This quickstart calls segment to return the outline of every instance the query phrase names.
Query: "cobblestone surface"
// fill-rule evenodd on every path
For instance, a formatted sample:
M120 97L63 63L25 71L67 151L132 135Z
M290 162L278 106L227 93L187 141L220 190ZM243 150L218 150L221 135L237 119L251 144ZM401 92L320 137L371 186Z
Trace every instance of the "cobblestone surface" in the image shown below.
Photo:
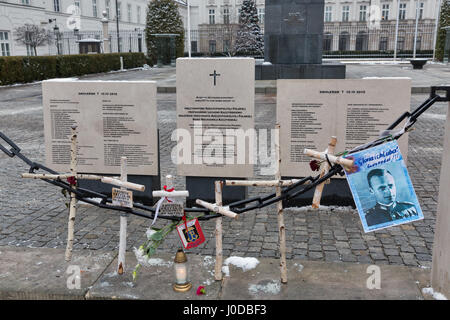
M447 103L438 103L421 117L409 135L408 169L425 216L424 220L400 226L369 233L364 233L356 210L349 207L339 208L330 207L314 211L303 208L285 209L287 257L314 260L396 264L412 266L430 266L437 204L445 118ZM0 246L18 246L64 248L66 244L68 210L64 203L68 201L57 188L42 181L29 180L20 178L20 174L29 170L21 160L9 158L0 152ZM25 155L36 161L45 163L41 85L23 87L0 89L0 130L17 143ZM225 255L264 257L278 257L278 230L275 205L263 209L244 213L239 221L223 220L224 228L223 247ZM119 218L118 213L79 204L75 227L75 249L111 250L118 248ZM176 94L158 94L158 120L161 137L161 175L172 174L176 171L170 159L170 151L175 144L170 138L175 122ZM256 128L271 128L275 125L275 96L256 95ZM149 220L130 216L128 226L128 249L139 246L149 225ZM189 251L213 256L215 245L214 229L215 220L201 222L207 241L202 245ZM99 79L144 79L152 76L141 71L95 77ZM172 252L179 246L178 235L173 231L158 250ZM249 188L250 196L274 191L269 188ZM412 108L426 99L426 95L413 95L411 103ZM176 177L175 188L184 188L184 177ZM262 178L259 167L255 167L255 178ZM162 226L166 221L158 219L156 226Z

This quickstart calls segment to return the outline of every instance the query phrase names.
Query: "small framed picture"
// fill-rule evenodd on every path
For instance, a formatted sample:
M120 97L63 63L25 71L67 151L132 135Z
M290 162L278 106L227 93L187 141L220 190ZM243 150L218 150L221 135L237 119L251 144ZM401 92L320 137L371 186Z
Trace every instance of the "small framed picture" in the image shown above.
M391 141L375 147L352 154L345 158L354 158L354 165L353 170L345 172L365 233L368 232L402 224L423 219L423 214L402 156L398 145L396 141Z

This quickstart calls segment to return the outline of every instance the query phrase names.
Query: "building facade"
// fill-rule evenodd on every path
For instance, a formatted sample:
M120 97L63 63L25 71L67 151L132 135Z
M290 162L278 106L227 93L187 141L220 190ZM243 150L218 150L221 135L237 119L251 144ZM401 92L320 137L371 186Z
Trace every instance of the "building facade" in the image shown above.
M0 0L0 55L33 55L31 48L15 41L14 29L27 23L37 25L48 30L54 39L51 44L37 47L37 55L80 53L78 41L88 38L103 41L102 20L104 10L109 22L109 40L110 52L125 51L146 52L144 33L148 0ZM324 11L324 34L323 38L324 54L339 51L385 51L394 49L397 14L399 19L397 50L413 50L414 44L416 13L418 18L416 50L432 50L435 36L435 24L439 11L439 0L325 0ZM191 36L191 51L205 53L232 52L239 24L239 15L243 0L189 0ZM265 0L255 0L261 29L264 30L265 8ZM186 30L187 30L187 0L176 0ZM116 1L118 5L120 34L118 38L116 31ZM188 51L188 38L186 34L184 50Z
M54 39L51 44L37 47L37 55L79 53L77 40L91 38L99 40L103 38L101 21L103 17L102 13L106 10L106 16L109 21L109 27L111 39L110 43L112 52L117 52L116 27L116 0L0 0L0 56L13 55L34 55L33 50L28 46L15 42L14 29L27 24L37 25L48 30ZM145 41L143 41L143 31L145 27L147 0L122 0L118 2L120 36L119 40L122 51L140 51L145 52Z
M326 0L324 10L324 53L335 51L385 51L394 50L395 46L397 17L398 16L397 50L413 50L417 16L417 27L416 50L433 50L436 18L439 12L438 8L439 0L338 0L334 1Z

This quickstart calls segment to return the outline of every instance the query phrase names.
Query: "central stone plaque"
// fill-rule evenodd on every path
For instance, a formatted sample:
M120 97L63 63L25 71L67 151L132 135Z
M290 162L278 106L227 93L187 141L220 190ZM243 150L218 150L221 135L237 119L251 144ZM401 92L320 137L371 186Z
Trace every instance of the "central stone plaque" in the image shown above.
M243 178L253 176L254 148L254 119L255 63L253 58L178 58L176 68L177 90L177 146L175 151L176 155L172 151L172 159L177 161L178 175L186 175L186 188L189 192L189 197L186 201L188 206L196 206L195 199L200 199L210 202L215 202L214 181L218 180ZM244 199L247 192L245 187L230 187L224 186L222 195L224 204Z
M249 177L253 175L253 153L251 137L244 139L246 133L251 134L254 127L254 59L250 58L178 58L177 63L177 128L184 138L177 145L183 149L177 151L178 163L178 174L188 176L219 177ZM185 141L183 133L187 134L191 141Z

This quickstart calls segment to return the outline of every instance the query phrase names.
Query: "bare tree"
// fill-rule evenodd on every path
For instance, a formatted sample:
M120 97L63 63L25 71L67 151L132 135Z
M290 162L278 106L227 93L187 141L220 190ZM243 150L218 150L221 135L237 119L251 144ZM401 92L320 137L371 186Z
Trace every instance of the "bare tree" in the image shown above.
M14 31L15 40L19 43L30 46L34 51L34 55L37 55L37 47L43 45L52 43L52 38L51 34L47 30L36 25L30 24L25 24L25 25L15 28Z

